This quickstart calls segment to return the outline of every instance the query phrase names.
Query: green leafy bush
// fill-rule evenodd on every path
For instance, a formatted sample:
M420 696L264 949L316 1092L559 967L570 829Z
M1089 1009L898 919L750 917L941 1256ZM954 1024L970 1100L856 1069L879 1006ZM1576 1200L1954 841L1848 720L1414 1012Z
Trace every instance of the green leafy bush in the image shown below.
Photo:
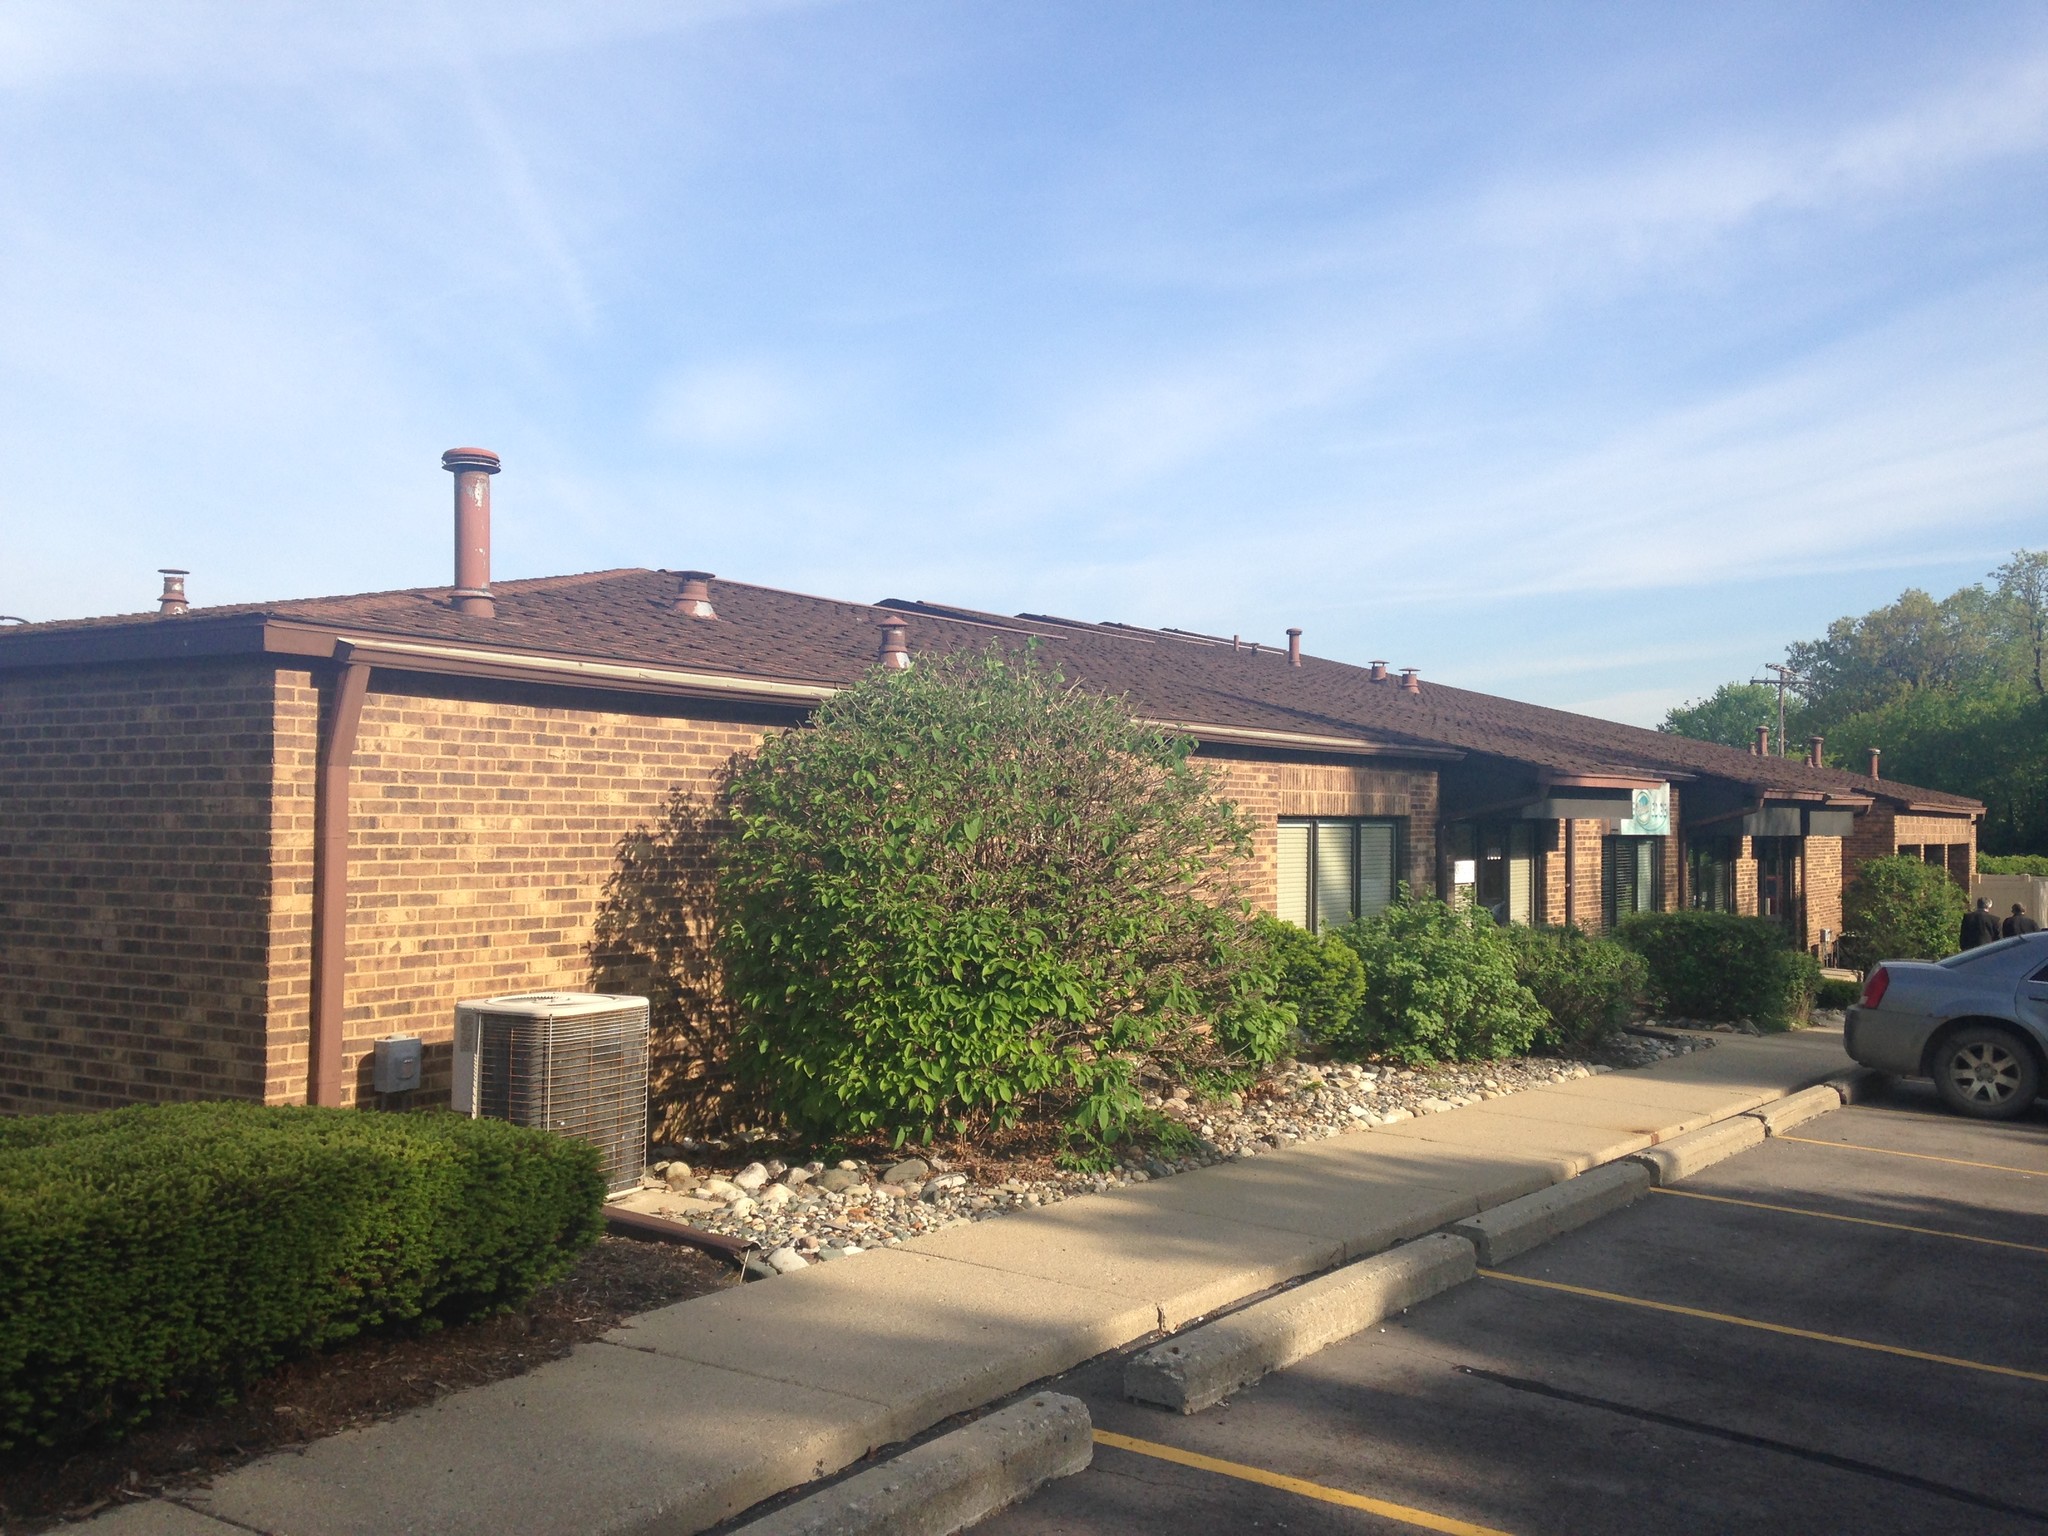
M346 1110L203 1103L0 1120L0 1450L123 1432L167 1399L213 1400L283 1359L382 1326L448 1321L506 1308L562 1274L600 1231L604 1185L595 1148L539 1131L445 1115L375 1115Z
M1516 979L1533 994L1548 1018L1535 1041L1539 1048L1559 1054L1586 1055L1608 1034L1628 1023L1647 982L1647 966L1641 956L1617 942L1585 933L1574 925L1558 928L1513 927L1503 930L1515 951Z
M1764 1030L1781 1030L1806 1022L1819 980L1819 964L1809 955L1788 947L1783 929L1769 919L1702 911L1636 914L1622 920L1616 938L1644 958L1648 968L1647 998L1664 1016L1712 1021L1747 1021Z
M1842 1010L1854 1005L1861 995L1862 987L1858 982L1841 979L1824 977L1819 981L1815 997L1814 1007L1822 1009Z
M1121 702L1066 686L1032 659L991 653L927 657L905 672L875 671L822 706L809 726L769 738L756 756L735 763L722 803L732 826L718 880L721 956L741 1015L734 1067L794 1129L823 1138L883 1132L902 1139L1059 1116L1077 1139L1098 1144L1124 1136L1141 1108L1138 1080L1150 1071L1182 1079L1267 1062L1284 1049L1294 1020L1273 998L1273 968L1242 904L1219 905L1210 886L1217 861L1248 849L1247 832L1182 737L1136 723Z
M1961 921L1968 909L1967 897L1942 868L1908 856L1892 856L1863 862L1844 893L1841 952L1847 965L1866 970L1885 959L1933 959L1953 953L1959 947Z
M1334 1054L1353 1057L1375 1054L1408 1064L1502 1058L1526 1051L1547 1020L1534 995L1516 980L1516 948L1483 908L1456 908L1432 898L1412 896L1404 890L1400 899L1382 911L1337 930L1337 936L1360 956L1365 976L1365 995L1347 1023L1317 1040Z
M1257 934L1271 956L1275 971L1274 1000L1293 1008L1299 1029L1309 1040L1322 1040L1347 1027L1365 994L1364 969L1356 951L1334 933L1318 934L1262 913L1254 921Z
M2036 855L2012 855L2002 856L1979 853L1977 860L1977 870L1980 875L2005 875L2048 876L2048 856Z

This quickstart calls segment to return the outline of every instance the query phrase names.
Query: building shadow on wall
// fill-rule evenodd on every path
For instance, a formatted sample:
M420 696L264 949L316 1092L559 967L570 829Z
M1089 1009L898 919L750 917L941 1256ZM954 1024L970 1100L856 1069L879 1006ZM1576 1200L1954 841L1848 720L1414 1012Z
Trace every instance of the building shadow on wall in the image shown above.
M647 996L651 1006L650 1075L653 1140L720 1134L747 1120L752 1105L735 1083L731 1064L736 1014L726 994L716 956L717 915L713 898L718 846L727 829L707 804L683 790L672 790L657 825L635 829L620 839L595 923L590 949L592 991Z

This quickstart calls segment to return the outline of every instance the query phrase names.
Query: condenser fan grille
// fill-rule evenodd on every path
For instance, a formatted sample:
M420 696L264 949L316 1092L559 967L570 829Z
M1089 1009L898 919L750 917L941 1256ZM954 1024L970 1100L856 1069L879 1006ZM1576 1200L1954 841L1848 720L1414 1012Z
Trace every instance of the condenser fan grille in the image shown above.
M477 1016L477 1113L581 1139L600 1148L607 1185L614 1190L632 1185L640 1175L645 1151L648 1079L647 1015L644 1007L558 1018L484 1011Z

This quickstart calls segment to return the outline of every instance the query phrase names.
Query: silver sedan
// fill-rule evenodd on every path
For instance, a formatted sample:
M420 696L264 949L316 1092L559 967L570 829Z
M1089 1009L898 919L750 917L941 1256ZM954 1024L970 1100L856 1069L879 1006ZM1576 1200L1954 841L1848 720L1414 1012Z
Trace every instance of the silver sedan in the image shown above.
M1889 1075L1931 1077L1944 1103L1961 1114L1988 1119L2012 1118L2026 1111L2039 1094L2048 1071L2048 932L2005 939L1934 962L1887 961L1870 971L1860 1001L1846 1012L1845 1046L1850 1057Z

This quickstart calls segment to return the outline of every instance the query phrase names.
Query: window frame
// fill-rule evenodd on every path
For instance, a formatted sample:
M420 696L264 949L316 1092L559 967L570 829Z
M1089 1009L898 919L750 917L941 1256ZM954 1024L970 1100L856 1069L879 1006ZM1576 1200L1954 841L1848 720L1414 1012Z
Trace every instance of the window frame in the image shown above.
M1601 900L1603 924L1607 931L1613 931L1624 917L1646 912L1660 911L1666 877L1665 836L1626 836L1610 834L1602 838ZM1619 862L1616 845L1629 846L1633 865L1635 850L1646 845L1650 850L1650 884L1649 905L1642 905L1640 881L1637 885L1638 900L1625 914L1619 910ZM1631 879L1638 872L1631 869Z
M1394 899L1402 882L1407 840L1406 817L1345 817L1284 815L1277 818L1276 827L1306 826L1307 865L1303 873L1306 890L1307 931L1317 933L1325 931L1319 904L1317 861L1321 827L1346 826L1351 832L1351 919L1368 914L1364 912L1365 861L1362 857L1360 830L1367 826L1384 826L1391 830L1390 874L1388 904ZM1277 866L1276 849L1276 897L1285 880Z

